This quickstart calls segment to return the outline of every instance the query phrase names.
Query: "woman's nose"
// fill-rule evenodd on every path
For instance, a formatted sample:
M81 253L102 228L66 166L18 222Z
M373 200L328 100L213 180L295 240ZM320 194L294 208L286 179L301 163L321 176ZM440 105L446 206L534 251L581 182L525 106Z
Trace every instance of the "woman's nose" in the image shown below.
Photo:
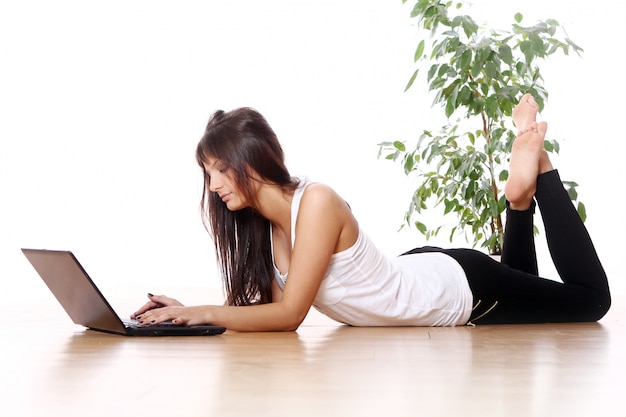
M216 178L212 177L209 181L209 191L213 192L217 192L222 186L222 183Z

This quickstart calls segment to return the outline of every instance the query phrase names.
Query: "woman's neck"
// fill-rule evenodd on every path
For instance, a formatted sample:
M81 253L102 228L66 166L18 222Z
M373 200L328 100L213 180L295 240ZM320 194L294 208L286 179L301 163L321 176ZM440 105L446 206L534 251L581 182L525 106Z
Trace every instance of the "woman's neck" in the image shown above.
M262 216L269 220L272 224L274 229L284 233L289 233L291 228L291 205L294 191L285 191L276 185L262 184L258 191L258 202L259 206L257 209Z

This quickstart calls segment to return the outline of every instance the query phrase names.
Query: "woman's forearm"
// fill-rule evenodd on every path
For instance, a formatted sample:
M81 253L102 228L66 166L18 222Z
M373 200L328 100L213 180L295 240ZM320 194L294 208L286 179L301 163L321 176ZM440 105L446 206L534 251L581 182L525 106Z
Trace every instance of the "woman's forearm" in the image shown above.
M296 330L305 318L308 311L299 311L291 308L283 302L277 302L268 304L247 306L202 306L203 321L209 324L223 326L230 330L237 331L292 331Z

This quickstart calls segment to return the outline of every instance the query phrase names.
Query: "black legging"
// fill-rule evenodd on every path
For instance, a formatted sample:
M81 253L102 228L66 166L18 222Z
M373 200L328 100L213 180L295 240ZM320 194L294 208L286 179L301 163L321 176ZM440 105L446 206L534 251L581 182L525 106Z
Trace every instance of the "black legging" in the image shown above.
M563 186L557 171L553 170L538 176L535 198L542 215L549 251L562 282L555 281L539 277L538 273L533 231L534 201L531 208L525 211L507 210L502 256L500 262L481 252L471 249L445 249L430 247L417 248L405 254L436 251L446 253L459 262L466 274L474 299L474 308L469 321L474 324L497 324L563 322L583 322L596 321L603 317L609 309L611 301L607 278L587 231Z

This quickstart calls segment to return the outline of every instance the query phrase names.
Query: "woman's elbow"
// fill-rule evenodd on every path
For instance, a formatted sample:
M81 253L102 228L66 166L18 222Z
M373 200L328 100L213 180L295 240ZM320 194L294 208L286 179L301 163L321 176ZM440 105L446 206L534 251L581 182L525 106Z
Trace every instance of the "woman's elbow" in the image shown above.
M283 331L296 331L304 321L308 314L308 310L302 311L299 309L292 309L294 310L289 309L288 313L283 316L287 319L281 325Z

